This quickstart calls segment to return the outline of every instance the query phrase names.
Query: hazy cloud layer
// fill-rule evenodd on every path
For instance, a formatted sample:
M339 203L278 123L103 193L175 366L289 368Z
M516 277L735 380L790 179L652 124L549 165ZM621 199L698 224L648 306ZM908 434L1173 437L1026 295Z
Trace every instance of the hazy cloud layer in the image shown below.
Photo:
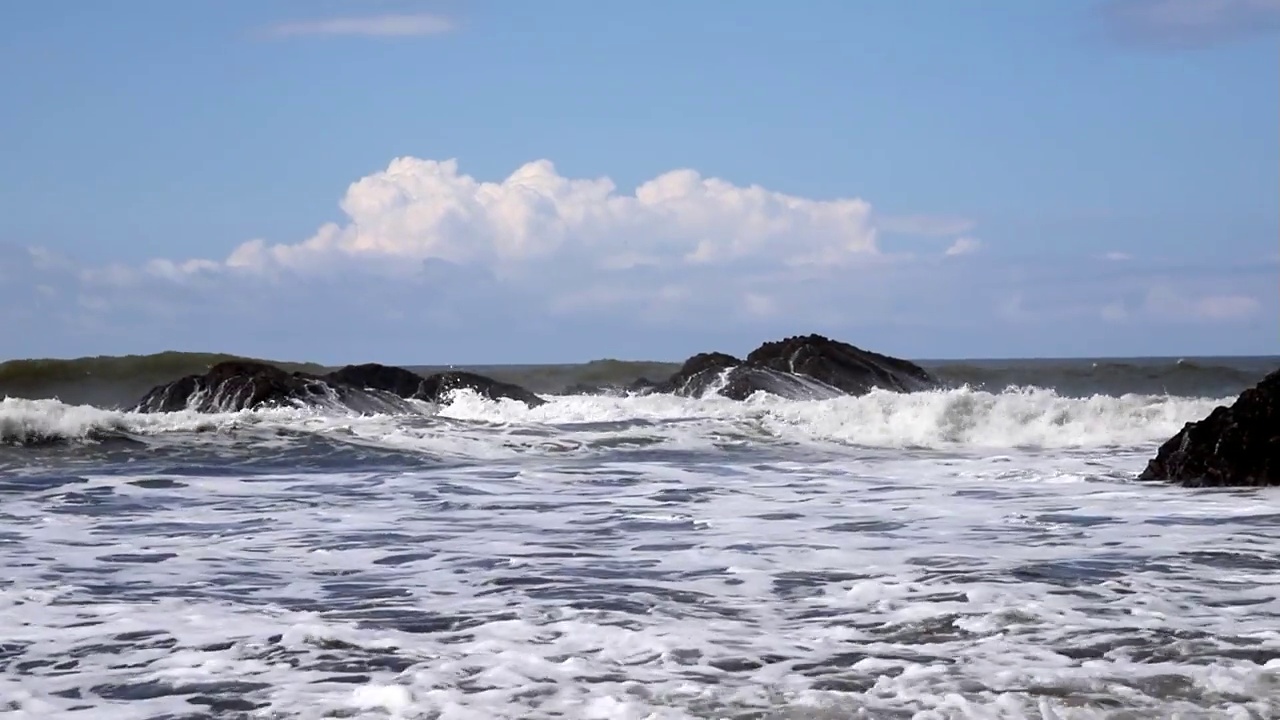
M343 17L287 21L265 28L264 35L279 38L302 36L334 37L339 36L390 37L406 37L444 34L456 29L455 22L445 17L433 14L418 13L414 14L395 14Z
M1102 18L1113 35L1122 40L1160 47L1175 48L1197 47L1280 31L1280 0L1107 0L1098 6Z

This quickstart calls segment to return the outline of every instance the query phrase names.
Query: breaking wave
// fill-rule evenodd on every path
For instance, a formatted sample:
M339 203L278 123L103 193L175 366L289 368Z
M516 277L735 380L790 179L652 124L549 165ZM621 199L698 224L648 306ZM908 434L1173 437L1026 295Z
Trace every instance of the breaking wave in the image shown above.
M488 400L468 391L457 393L452 404L441 408L424 405L422 415L369 415L305 409L277 409L205 414L187 412L140 414L46 400L6 398L0 402L0 440L9 445L40 445L55 442L93 443L108 438L146 438L189 434L207 436L256 429L271 435L318 434L333 439L430 452L465 438L470 452L537 448L554 435L562 448L589 448L598 443L625 443L629 437L650 444L778 443L896 448L1057 448L1143 445L1161 441L1233 398L1203 398L1137 394L1072 398L1044 388L1017 388L998 393L962 388L904 394L877 390L865 396L796 401L761 395L742 402L718 398L693 399L662 395L612 397L602 395L552 396L546 405L531 409L518 402Z

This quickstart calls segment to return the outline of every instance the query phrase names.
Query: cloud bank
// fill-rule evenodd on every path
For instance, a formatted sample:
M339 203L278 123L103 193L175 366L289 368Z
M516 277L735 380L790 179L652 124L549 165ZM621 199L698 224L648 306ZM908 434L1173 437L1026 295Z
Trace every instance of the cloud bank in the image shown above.
M1272 267L1243 278L1121 262L1105 256L1021 266L1001 255L1001 246L970 234L975 222L922 214L891 219L887 233L869 201L855 197L811 198L677 168L625 190L606 177L565 177L548 159L529 162L499 180L482 180L462 172L457 161L402 157L350 185L338 204L345 217L293 242L254 238L201 257L158 257L139 263L87 267L41 248L0 247L0 331L23 342L11 354L46 355L146 352L169 348L219 350L277 357L412 362L568 361L603 355L672 358L710 348L744 351L763 338L798 332L827 332L882 351L915 356L1079 353L1081 338L1140 340L1144 328L1177 340L1183 335L1158 328L1220 326L1227 339L1276 315Z
M357 261L384 267L389 272L429 260L511 269L565 261L606 271L641 266L672 267L751 262L782 266L843 265L880 254L868 202L855 198L816 200L702 176L689 168L667 172L623 194L610 179L562 177L548 159L527 163L499 182L485 182L460 172L456 160L393 159L387 168L351 184L340 204L348 222L327 224L302 242L275 244L260 239L243 243L223 259L156 263L150 270L171 277L230 269L246 272L325 272Z

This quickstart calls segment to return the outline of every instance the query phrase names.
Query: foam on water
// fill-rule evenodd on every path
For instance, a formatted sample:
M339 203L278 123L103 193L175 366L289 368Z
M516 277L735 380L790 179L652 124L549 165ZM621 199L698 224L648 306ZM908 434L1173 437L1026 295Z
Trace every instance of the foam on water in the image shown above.
M1035 389L994 395L962 390L803 402L572 397L534 409L462 395L438 417L343 416L290 410L203 416L143 416L6 400L0 410L6 440L38 428L47 435L90 437L95 429L133 434L153 445L95 466L30 464L0 455L0 678L0 705L14 718L606 718L612 719L757 718L1268 718L1280 715L1280 566L1275 493L1189 491L1130 482L1159 442L1218 401L1150 396L1069 400ZM250 459L275 453L284 463L209 471L201 443ZM410 452L373 470L351 459L365 446ZM165 438L182 438L190 454L182 464L151 450ZM334 439L352 454L317 456L308 438Z

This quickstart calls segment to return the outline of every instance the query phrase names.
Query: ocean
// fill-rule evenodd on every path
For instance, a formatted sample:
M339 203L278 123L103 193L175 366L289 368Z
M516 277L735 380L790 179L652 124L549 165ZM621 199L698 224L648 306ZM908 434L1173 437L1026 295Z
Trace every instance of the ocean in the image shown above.
M925 362L950 389L815 401L692 399L661 395L553 394L537 409L460 393L450 405L401 416L358 416L328 411L268 410L226 414L132 414L119 409L156 381L153 367L45 377L38 366L0 390L0 413L0 715L17 720L420 718L438 720L575 718L613 720L837 718L988 719L1280 718L1280 498L1273 489L1193 490L1134 480L1160 443L1280 366L1277 357ZM607 362L581 366L480 368L548 394L568 387L625 381L666 366Z

